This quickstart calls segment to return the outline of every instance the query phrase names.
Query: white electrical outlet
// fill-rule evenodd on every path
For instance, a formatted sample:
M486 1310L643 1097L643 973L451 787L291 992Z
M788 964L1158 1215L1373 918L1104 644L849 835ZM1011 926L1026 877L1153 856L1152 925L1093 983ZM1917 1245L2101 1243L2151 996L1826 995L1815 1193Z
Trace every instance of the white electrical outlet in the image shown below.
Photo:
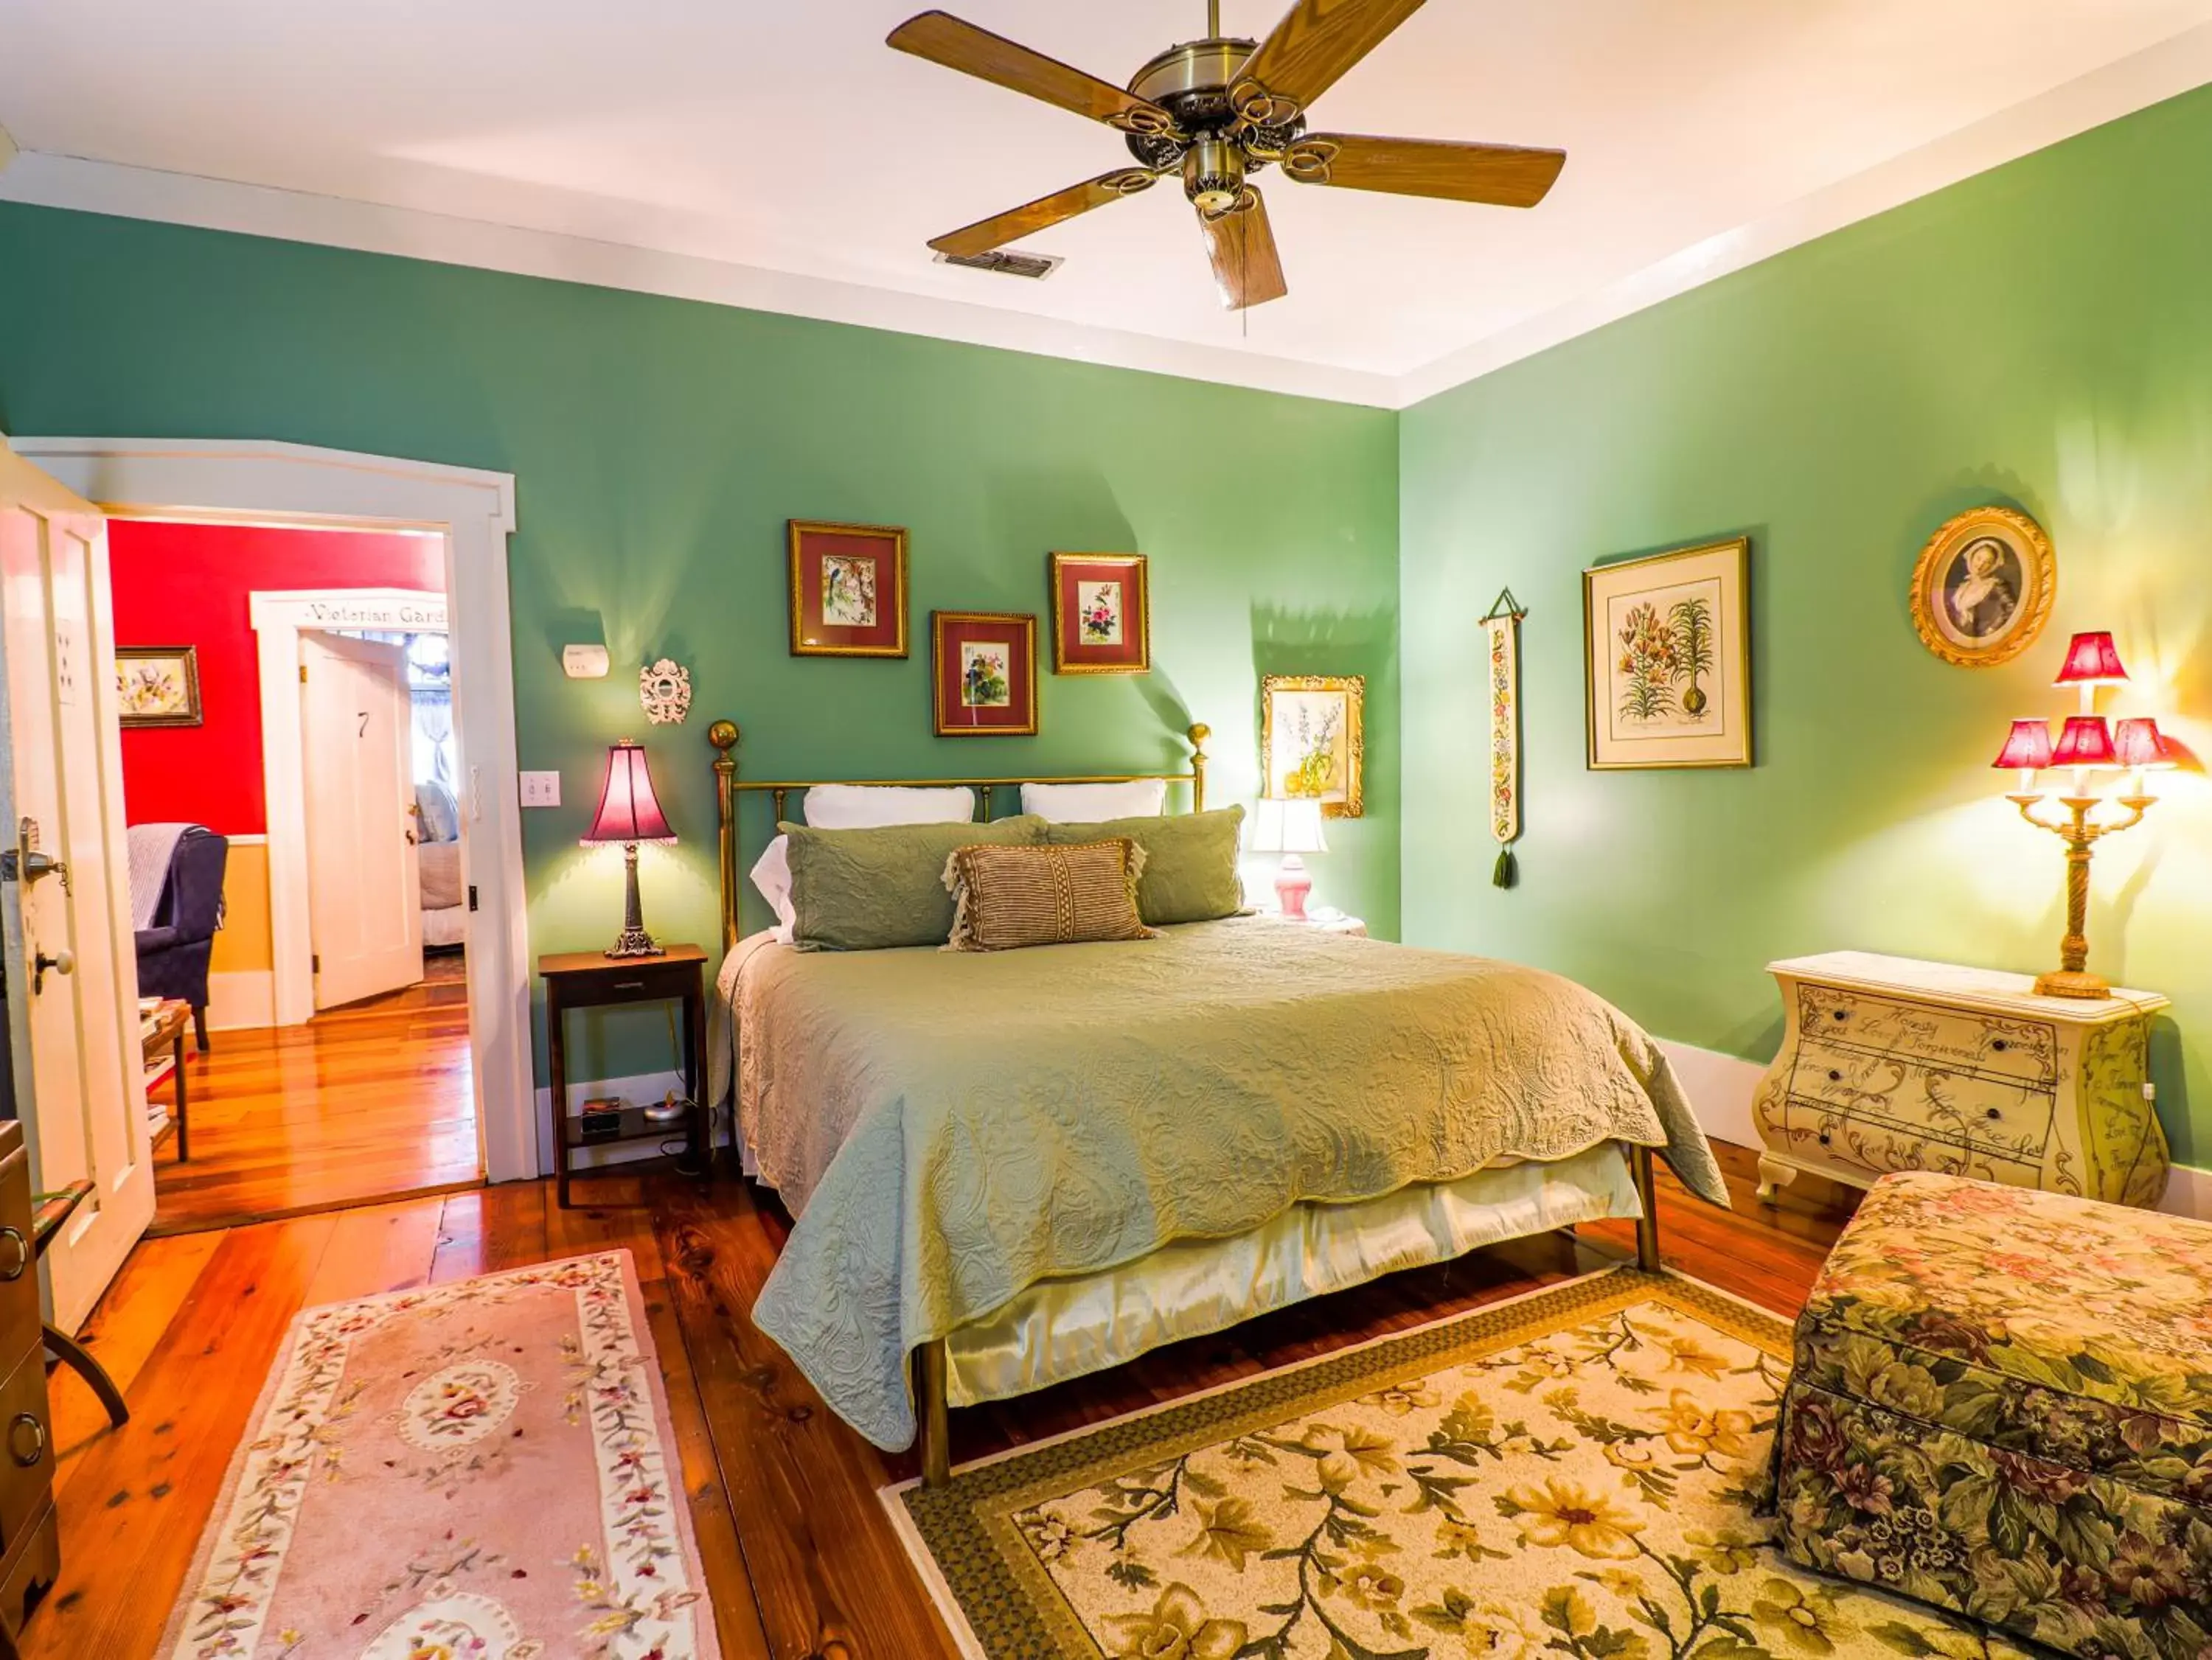
M560 806L560 773L556 771L524 771L520 773L520 804L525 808Z

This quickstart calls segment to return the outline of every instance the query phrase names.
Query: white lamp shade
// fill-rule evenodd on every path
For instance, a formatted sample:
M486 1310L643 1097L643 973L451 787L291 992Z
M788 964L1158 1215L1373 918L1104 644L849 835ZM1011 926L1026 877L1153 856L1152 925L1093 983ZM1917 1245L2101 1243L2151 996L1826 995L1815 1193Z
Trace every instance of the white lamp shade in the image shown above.
M1254 851L1304 854L1327 851L1321 803L1317 799L1296 797L1292 798L1261 798L1256 803L1252 844Z

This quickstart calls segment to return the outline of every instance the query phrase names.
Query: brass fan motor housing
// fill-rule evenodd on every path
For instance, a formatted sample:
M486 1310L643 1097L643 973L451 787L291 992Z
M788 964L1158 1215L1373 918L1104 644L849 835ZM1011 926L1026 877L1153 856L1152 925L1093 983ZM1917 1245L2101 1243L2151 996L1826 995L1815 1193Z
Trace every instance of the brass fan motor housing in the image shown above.
M1124 134L1132 154L1146 167L1162 172L1184 160L1187 152L1208 140L1230 138L1240 123L1228 95L1233 76L1256 49L1256 42L1243 38L1219 37L1176 45L1150 59L1128 83L1128 92L1170 112L1176 130L1165 134ZM1303 118L1282 129L1248 129L1232 135L1245 151L1246 172L1278 157L1303 129ZM1222 169L1209 164L1207 176L1218 175Z

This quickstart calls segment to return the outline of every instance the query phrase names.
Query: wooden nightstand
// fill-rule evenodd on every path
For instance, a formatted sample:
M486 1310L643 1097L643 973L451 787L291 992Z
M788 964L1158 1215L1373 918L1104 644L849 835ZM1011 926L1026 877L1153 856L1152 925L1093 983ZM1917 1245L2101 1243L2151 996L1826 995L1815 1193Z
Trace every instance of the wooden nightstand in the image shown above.
M702 1069L705 1015L704 970L708 954L696 945L670 945L658 956L612 959L598 951L548 954L538 959L538 969L545 981L550 1079L553 1103L557 1203L568 1208L571 1154L577 1147L603 1147L648 1139L665 1140L678 1127L672 1124L647 1122L640 1106L623 1110L618 1133L586 1142L580 1137L580 1120L568 1114L565 1056L565 1017L576 1009L651 1002L679 1002L684 1005L683 1040L685 1093L696 1105L682 1127L687 1141L687 1162L705 1172L707 1145Z
M1762 1199L1803 1170L1862 1188L1888 1171L1925 1170L2135 1205L2155 1206L2166 1184L2169 1154L2162 1130L2145 1093L2148 1024L2169 1000L2154 993L2116 989L2105 999L2081 1000L2033 995L2032 977L1848 951L1770 963L1782 990L1787 1027L1781 1051L1753 1095L1753 1115L1765 1150L1759 1164Z

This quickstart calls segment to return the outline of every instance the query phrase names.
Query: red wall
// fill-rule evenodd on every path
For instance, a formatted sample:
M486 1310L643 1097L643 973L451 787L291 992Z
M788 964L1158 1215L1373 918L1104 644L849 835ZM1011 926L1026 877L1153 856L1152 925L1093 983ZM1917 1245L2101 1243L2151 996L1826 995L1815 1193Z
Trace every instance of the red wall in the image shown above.
M249 620L248 596L252 591L355 587L444 591L442 541L432 536L173 524L116 519L108 530L118 645L195 645L204 723L197 728L126 728L121 740L127 821L197 821L225 834L261 834L266 830L257 641Z

